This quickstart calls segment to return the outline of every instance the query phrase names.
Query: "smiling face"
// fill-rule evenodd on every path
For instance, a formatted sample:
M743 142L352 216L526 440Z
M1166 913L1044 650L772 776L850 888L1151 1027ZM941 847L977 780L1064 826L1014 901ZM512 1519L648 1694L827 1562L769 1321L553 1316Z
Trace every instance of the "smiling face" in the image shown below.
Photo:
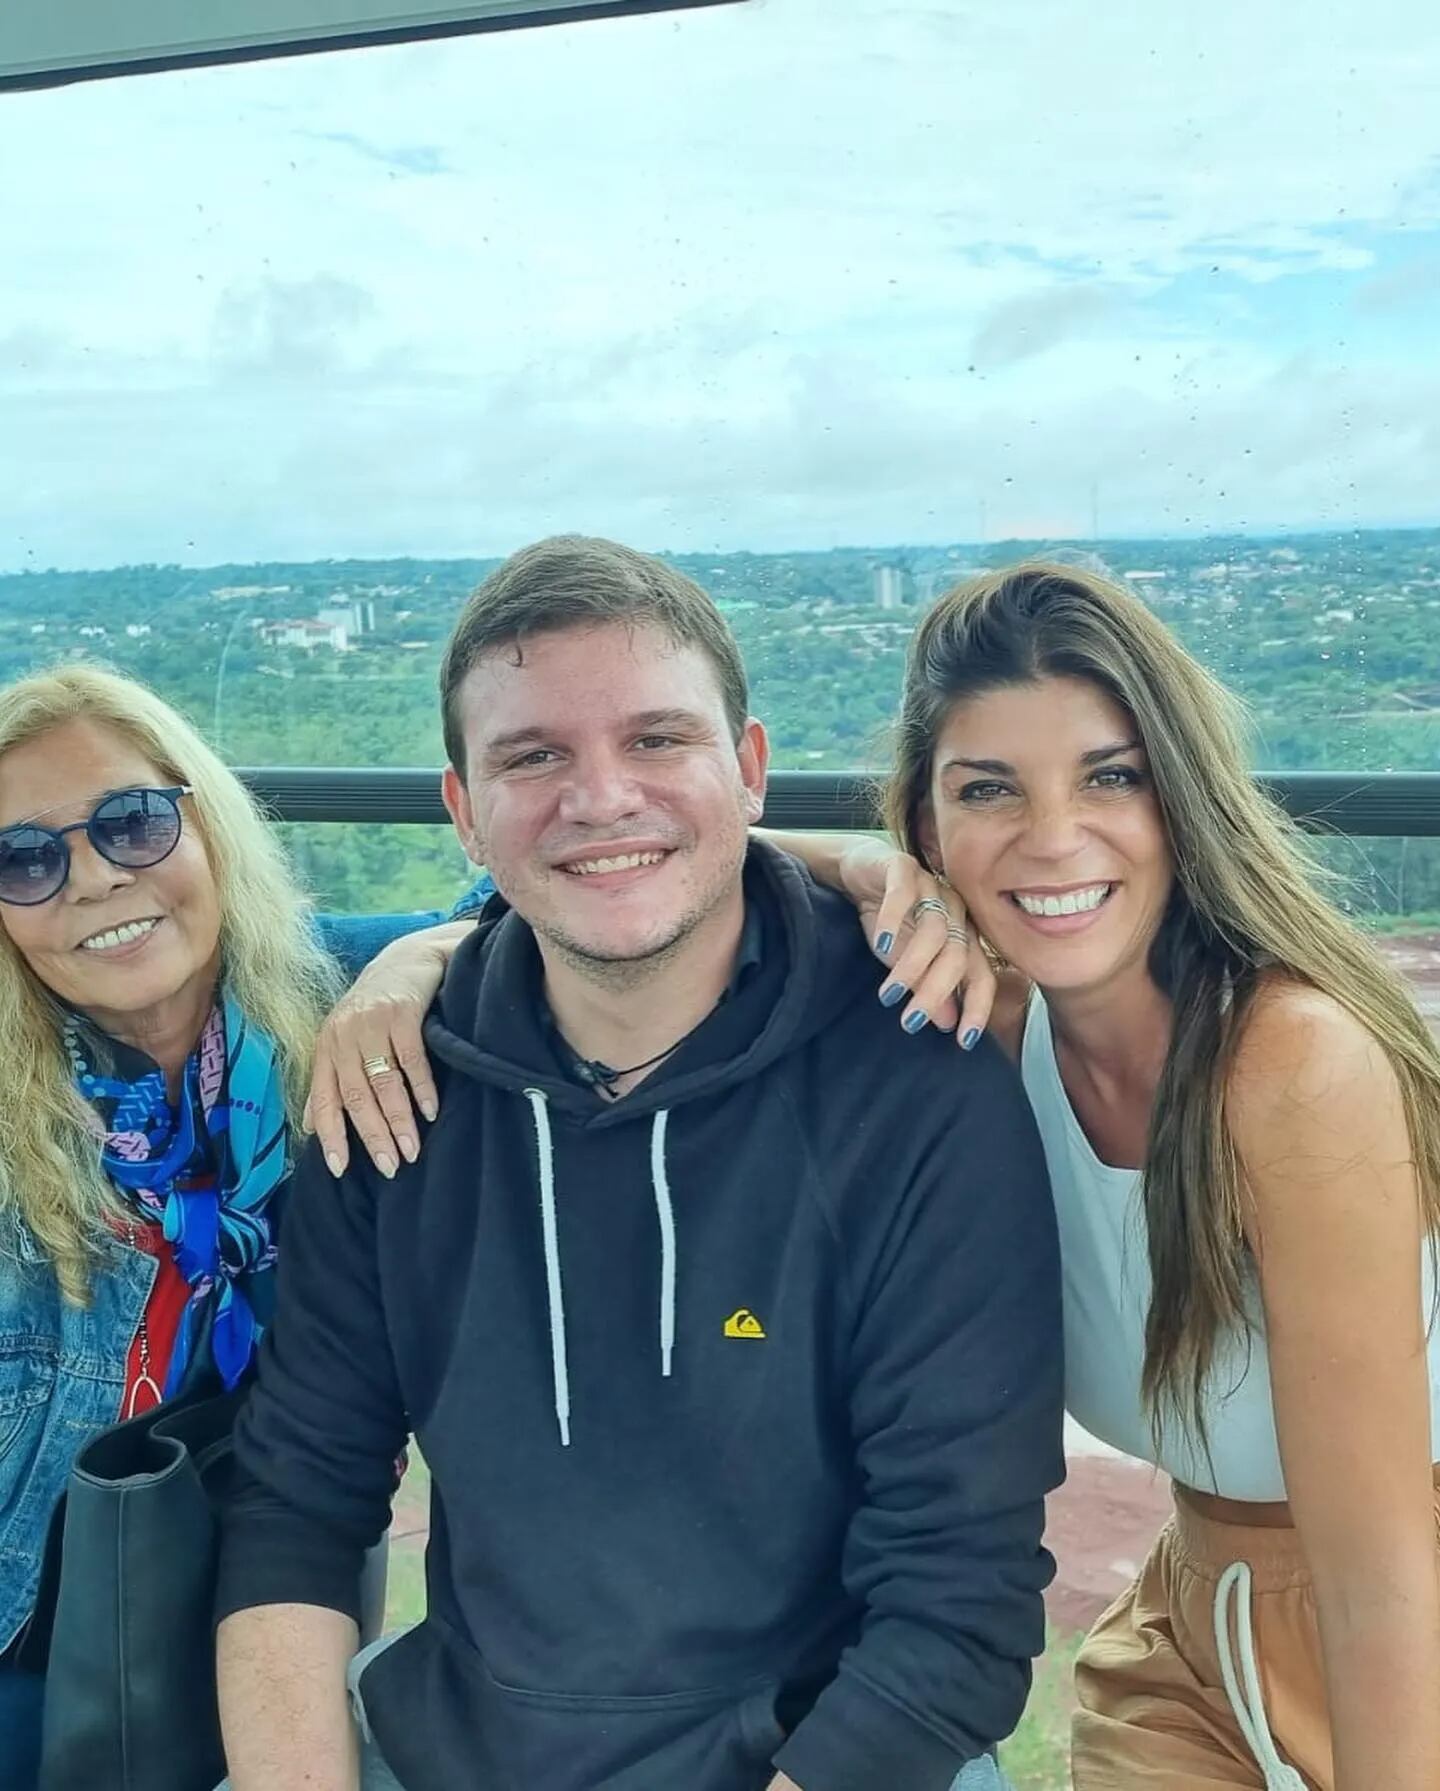
M60 998L84 1012L113 1037L134 1038L155 1015L192 1004L203 1022L218 965L220 916L217 887L187 799L182 799L182 832L174 849L159 865L125 869L100 856L83 830L66 834L72 864L66 884L51 900L32 906L0 905L0 924L35 976ZM105 793L133 786L168 787L175 783L118 733L87 721L73 721L13 748L0 757L0 827L33 820L55 829L87 818Z
M928 852L963 896L979 929L999 952L1043 989L1056 992L1099 988L1133 973L1143 974L1171 892L1174 872L1162 815L1133 719L1098 686L1081 678L1047 677L1029 683L1001 686L954 706L935 744L929 811L921 823Z
M542 939L582 966L640 964L671 951L721 912L737 913L748 827L762 812L767 749L762 728L751 721L737 745L731 734L715 668L699 648L677 645L650 624L617 622L548 632L484 655L466 676L460 695L468 771L463 781L452 768L445 773L445 800L471 858L487 866L502 893Z

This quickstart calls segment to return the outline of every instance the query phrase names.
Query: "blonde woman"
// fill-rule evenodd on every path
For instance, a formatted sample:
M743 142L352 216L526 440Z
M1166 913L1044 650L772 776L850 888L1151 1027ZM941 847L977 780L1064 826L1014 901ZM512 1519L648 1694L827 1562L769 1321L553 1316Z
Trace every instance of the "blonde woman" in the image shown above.
M345 980L378 947L434 917L351 921L310 916L264 820L239 782L177 713L139 684L97 668L72 664L0 690L0 1386L0 1791L28 1791L36 1766L42 1681L17 1666L15 1643L34 1599L46 1526L76 1452L93 1433L210 1377L233 1387L246 1372L271 1306L276 1222L290 1164L289 1140L306 1095L316 1030ZM404 946L387 975L403 984Z

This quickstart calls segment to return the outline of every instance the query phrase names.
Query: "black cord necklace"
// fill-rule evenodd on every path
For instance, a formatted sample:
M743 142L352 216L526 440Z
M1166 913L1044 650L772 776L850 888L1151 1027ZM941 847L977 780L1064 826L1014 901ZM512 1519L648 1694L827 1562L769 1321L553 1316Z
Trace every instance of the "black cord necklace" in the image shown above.
M725 998L723 994L713 1007L684 1034L670 1045L650 1058L627 1068L615 1068L599 1060L577 1059L573 1067L577 1079L595 1088L608 1099L614 1100L619 1098L615 1085L623 1079L660 1063L673 1054L701 1029Z

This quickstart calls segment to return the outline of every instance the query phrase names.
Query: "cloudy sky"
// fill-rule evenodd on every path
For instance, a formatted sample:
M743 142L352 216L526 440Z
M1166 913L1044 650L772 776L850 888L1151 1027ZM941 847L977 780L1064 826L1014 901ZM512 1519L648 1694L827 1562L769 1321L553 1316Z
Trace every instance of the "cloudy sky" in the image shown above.
M1440 11L1431 0L1167 0L1156 6L977 0L751 0L727 7L0 96L0 568L501 551L554 528L598 529L653 548L781 547L1209 531L1440 522Z

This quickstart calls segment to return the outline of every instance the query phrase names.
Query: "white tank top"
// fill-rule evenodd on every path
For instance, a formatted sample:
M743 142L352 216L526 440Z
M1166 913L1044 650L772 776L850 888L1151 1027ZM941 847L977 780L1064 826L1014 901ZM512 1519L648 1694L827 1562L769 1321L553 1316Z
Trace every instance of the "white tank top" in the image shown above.
M1248 1272L1244 1293L1252 1328L1248 1336L1221 1338L1204 1403L1210 1455L1174 1423L1167 1423L1158 1455L1140 1392L1145 1320L1152 1289L1139 1172L1101 1163L1079 1123L1060 1078L1047 1007L1037 992L1028 1007L1021 1061L1023 1079L1042 1137L1056 1205L1062 1254L1067 1405L1074 1418L1093 1435L1132 1456L1153 1463L1188 1486L1237 1500L1274 1501L1287 1497L1274 1421L1262 1306L1253 1267ZM1431 1326L1428 1341L1431 1399L1432 1460L1440 1460L1440 1326ZM1436 1271L1434 1246L1424 1251L1423 1294L1427 1321L1433 1312Z

